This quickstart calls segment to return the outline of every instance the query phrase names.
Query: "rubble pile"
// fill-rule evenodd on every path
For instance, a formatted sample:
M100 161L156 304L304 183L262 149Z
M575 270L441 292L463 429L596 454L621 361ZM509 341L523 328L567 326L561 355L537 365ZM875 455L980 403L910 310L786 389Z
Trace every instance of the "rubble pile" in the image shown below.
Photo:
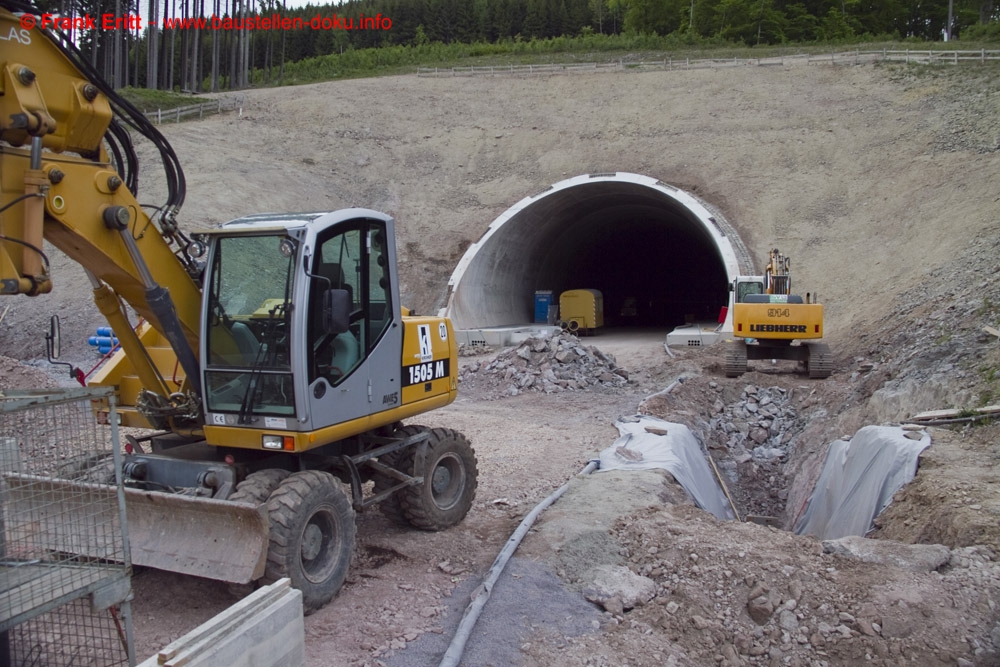
M794 426L798 416L796 410L791 406L789 393L786 389L778 387L765 388L747 384L739 401L727 406L718 398L713 405L710 426L715 433L714 441L723 443L736 464L746 463L752 459L757 462L769 462L787 458L795 431Z
M802 414L801 410L814 404L807 395L804 401L792 401L796 389L776 386L765 387L747 384L736 399L727 403L723 384L712 381L708 384L709 392L715 393L715 398L705 397L710 408L688 424L707 448L742 515L748 514L769 517L781 516L788 498L791 481L786 467L796 448L798 439L810 418L818 413L806 410L807 414Z
M628 371L618 366L614 357L594 347L582 344L578 338L566 332L558 332L550 335L529 338L518 346L505 351L488 361L474 361L462 370L458 379L464 383L485 383L499 390L500 395L515 396L526 391L550 393L598 388L618 388L628 383Z
M813 539L748 524L719 524L691 506L674 506L647 510L619 520L613 530L626 571L621 583L602 584L597 572L591 575L601 595L590 594L606 611L605 633L595 647L581 640L577 655L587 657L577 664L604 666L618 664L614 651L629 650L630 664L720 665L727 667L759 665L963 665L995 665L1000 655L1000 631L991 594L1000 583L1000 567L991 551L981 546L950 549L940 545L912 545L852 537L819 543ZM624 591L644 591L642 598L632 600ZM636 642L634 632L642 632L644 640Z

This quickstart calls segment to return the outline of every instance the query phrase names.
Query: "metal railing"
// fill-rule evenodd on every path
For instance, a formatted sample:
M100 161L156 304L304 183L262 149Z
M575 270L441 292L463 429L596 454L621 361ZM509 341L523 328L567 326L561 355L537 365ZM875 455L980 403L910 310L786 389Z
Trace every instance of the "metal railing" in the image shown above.
M469 66L445 68L418 67L418 76L427 77L494 76L524 76L615 71L675 70L767 66L789 66L805 64L861 65L879 62L899 62L921 64L949 64L972 63L984 64L991 61L1000 61L1000 50L895 50L884 49L869 51L856 50L815 55L801 54L756 58L712 58L700 59L667 57L662 60L648 61L634 61L620 60L613 62L560 63L496 66Z

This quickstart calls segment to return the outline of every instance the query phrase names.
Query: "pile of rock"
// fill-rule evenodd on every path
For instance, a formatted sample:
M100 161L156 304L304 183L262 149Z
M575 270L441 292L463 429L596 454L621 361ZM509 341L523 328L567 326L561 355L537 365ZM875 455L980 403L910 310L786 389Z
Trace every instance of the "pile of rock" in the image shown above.
M727 406L720 399L716 400L712 409L713 415L710 421L710 428L721 435L716 441L723 440L733 459L737 464L749 461L775 461L787 457L795 431L794 427L798 416L796 410L790 404L789 391L779 387L767 388L747 385L743 391L740 400Z
M578 338L564 331L552 334L529 338L518 346L503 352L491 360L474 362L463 369L459 376L460 382L485 382L501 390L502 395L514 396L526 391L550 393L598 388L618 388L628 383L628 371L618 366L613 356L591 346L583 345Z
M630 664L720 665L726 667L761 665L892 665L913 663L966 666L996 664L1000 654L1000 627L993 609L980 599L958 595L953 591L992 591L1000 582L1000 567L987 547L950 548L939 545L913 545L854 537L824 542L821 551L813 539L745 523L717 523L704 513L685 506L668 506L621 518L612 531L628 573L596 600L613 619L599 641L607 646L615 642L630 649ZM665 655L673 647L683 647L688 660L632 660L655 651ZM629 612L627 591L645 591ZM594 661L594 665L621 664L613 661ZM584 588L598 588L586 581ZM892 594L876 594L887 588Z
M807 419L799 414L792 399L794 390L775 386L767 387L746 385L737 400L727 404L723 399L723 386L711 381L708 386L719 394L711 407L708 421L697 419L693 429L711 451L712 456L742 514L776 517L782 514L789 493L786 467L797 446L798 437L803 432Z

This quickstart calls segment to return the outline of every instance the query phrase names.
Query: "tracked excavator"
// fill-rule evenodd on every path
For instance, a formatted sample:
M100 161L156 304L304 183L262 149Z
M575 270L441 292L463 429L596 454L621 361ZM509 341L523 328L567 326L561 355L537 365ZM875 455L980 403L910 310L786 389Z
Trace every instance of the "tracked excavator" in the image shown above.
M477 485L477 460L468 440L456 431L405 425L403 421L453 402L457 389L457 345L449 319L414 316L400 304L393 218L380 212L359 208L320 213L251 215L200 233L182 231L177 217L185 195L185 178L172 148L147 118L108 85L68 39L38 27L41 9L12 0L1 0L0 15L0 293L43 298L53 287L43 240L83 266L93 286L95 302L120 340L121 348L90 381L116 387L116 412L122 425L150 429L148 436L131 438L123 470L133 563L242 584L288 578L302 593L307 614L333 598L346 578L355 542L354 513L376 505L390 517L419 529L441 530L459 523L470 509ZM169 193L163 204L149 211L138 202L138 164L129 129L147 137L160 152ZM98 417L108 419L108 406L97 405ZM142 320L133 328L128 308Z
M823 338L823 304L816 303L813 295L809 293L804 296L791 294L790 259L777 249L772 249L764 276L737 276L730 286L733 315L733 335L735 340L726 341L724 368L727 377L738 377L747 371L749 359L777 359L798 361L804 366L810 378L826 378L832 374L832 357L829 346L817 340Z

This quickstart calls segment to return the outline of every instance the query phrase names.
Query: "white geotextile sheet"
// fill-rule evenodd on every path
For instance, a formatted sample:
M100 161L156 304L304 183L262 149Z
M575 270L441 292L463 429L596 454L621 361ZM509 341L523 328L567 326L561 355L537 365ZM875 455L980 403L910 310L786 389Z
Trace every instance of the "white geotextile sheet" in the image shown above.
M797 534L812 535L822 540L836 539L848 536L864 536L871 528L875 517L889 505L894 494L914 477L920 453L931 444L931 437L923 432L912 431L920 436L919 440L909 439L902 427L882 426L867 426L858 431L850 441L839 440L830 444L824 466L805 510L796 523L793 531Z
M688 493L699 507L724 520L735 519L730 505L707 461L699 443L687 426L647 416L636 416L627 421L620 420L615 423L621 436L609 447L600 453L600 471L660 469L666 469ZM618 448L624 448L641 455L641 460L636 461L628 460L617 453ZM666 431L666 436L647 432L646 427Z

